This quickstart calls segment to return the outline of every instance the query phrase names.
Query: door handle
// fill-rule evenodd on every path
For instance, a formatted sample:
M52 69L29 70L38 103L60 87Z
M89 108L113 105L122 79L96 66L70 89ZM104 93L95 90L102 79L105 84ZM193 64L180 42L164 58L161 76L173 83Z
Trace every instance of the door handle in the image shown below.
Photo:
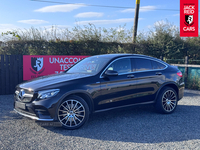
M156 75L162 75L162 73L160 72L156 72Z
M127 78L134 78L134 75L127 75Z

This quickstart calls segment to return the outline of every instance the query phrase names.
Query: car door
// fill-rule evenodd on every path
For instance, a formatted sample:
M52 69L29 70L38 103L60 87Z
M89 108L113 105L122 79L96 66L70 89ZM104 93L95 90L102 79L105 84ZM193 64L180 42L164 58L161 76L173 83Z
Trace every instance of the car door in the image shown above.
M141 103L153 101L155 99L156 93L165 80L165 76L163 75L164 71L165 70L163 70L166 66L156 61L146 58L133 58L133 60L135 64L136 70L134 74L135 78L136 80L137 78L137 90L136 88L137 97L135 100L136 103Z
M135 97L134 88L135 90L136 81L134 77L133 68L131 58L121 58L112 62L106 69L103 73L103 75L108 70L118 71L118 75L108 76L101 78L101 96L100 100L96 103L96 108L99 109L107 109L112 107L116 107L130 104L131 102L130 100Z

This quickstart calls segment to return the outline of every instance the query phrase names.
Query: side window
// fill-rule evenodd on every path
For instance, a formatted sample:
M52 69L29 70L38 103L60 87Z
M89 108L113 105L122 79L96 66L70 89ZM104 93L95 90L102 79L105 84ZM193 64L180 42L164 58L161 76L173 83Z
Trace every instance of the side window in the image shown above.
M152 69L151 61L147 59L141 58L135 58L134 61L135 59L136 71L153 70Z
M108 68L108 70L112 70L116 71L120 74L121 73L126 73L131 72L131 60L128 58L123 58L125 59L120 59L112 63Z
M155 61L151 61L152 63L153 70L154 69L164 69L165 67L166 66L160 63Z

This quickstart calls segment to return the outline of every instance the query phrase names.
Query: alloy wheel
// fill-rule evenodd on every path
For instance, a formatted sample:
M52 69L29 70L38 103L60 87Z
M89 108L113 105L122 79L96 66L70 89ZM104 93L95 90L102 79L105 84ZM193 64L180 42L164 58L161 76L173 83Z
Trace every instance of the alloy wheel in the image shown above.
M163 94L162 99L162 104L165 111L170 112L174 110L177 104L177 97L175 93L173 92L175 91L169 90L168 90Z
M61 125L71 128L75 127L79 125L84 121L85 115L85 109L83 105L78 101L73 99L70 99L65 101L59 106L58 113L58 117L59 121L63 124Z

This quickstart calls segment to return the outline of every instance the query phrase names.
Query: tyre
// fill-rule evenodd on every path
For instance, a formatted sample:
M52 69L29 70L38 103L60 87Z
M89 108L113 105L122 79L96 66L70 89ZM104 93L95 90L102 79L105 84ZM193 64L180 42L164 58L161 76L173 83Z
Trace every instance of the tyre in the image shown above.
M177 93L173 88L169 87L164 87L159 94L156 101L155 106L156 109L158 113L169 114L173 112L174 112L175 108L176 109L178 101L177 94Z
M81 97L77 96L70 96L62 102L58 108L58 119L62 126L63 127L67 129L71 129L71 130L80 128L80 127L86 123L89 118L89 108L86 102Z

